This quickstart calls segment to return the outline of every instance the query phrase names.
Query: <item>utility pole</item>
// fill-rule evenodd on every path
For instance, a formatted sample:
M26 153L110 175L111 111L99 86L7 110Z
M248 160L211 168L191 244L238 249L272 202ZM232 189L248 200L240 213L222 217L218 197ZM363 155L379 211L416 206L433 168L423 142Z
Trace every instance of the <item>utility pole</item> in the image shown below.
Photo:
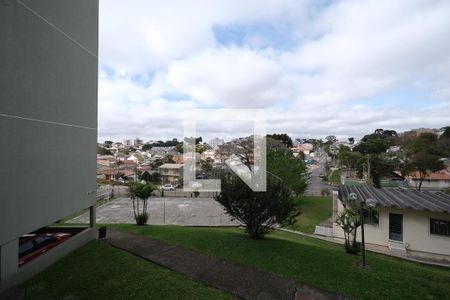
M368 154L367 161L367 182L369 186L373 185L371 184L370 175L370 154Z

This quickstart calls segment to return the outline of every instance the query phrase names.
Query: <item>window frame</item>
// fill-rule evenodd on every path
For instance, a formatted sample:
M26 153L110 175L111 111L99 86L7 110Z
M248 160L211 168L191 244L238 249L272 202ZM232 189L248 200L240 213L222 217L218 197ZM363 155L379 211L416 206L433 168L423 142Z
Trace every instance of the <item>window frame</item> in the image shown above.
M378 211L372 208L363 208L362 207L363 211L364 224L372 225L373 226L379 226L380 220L380 215ZM376 217L373 216L377 215L376 216ZM376 220L376 222L373 221Z
M430 235L448 237L450 237L450 220L446 220L440 219L430 218L430 222L429 224L430 228L429 229ZM443 225L439 224L437 226L437 233L436 230L436 223L434 222L444 223L444 228L446 223L447 226L446 233L441 232L441 226Z

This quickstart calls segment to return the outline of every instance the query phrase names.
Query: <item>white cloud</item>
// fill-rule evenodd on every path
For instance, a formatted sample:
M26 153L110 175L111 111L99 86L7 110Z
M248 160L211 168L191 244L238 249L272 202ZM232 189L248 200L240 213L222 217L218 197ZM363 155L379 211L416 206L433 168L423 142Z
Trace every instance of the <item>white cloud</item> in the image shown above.
M319 135L324 136L330 134L360 136L379 127L400 130L418 127L437 127L447 125L450 120L450 88L450 1L401 0L397 1L338 1L326 5L317 1L274 0L270 1L134 1L129 3L102 0L100 7L100 63L114 70L115 76L109 77L102 73L99 82L99 139L110 137L120 139L126 137L163 138L182 137L182 109L194 107L266 107L269 112L269 131L287 132L295 136ZM227 47L217 44L213 29L217 24L223 27L250 24L269 24L280 30L289 30L291 42L298 46L267 48L270 37L258 32L244 36L244 46L231 45ZM421 98L425 103L410 106L403 100L402 105L371 102L367 100L405 89L411 94L429 95ZM133 80L135 75L151 79L147 87ZM237 127L223 128L224 135L239 134ZM218 135L217 127L205 126L205 134ZM185 95L175 101L167 95Z

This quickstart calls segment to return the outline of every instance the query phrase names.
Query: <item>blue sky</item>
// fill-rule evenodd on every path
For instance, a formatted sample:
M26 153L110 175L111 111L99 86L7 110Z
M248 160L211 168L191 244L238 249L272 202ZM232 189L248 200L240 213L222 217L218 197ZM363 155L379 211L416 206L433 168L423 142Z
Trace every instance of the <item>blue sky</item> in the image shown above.
M399 131L422 127L442 127L450 124L450 2L409 0L389 1L310 1L304 0L250 1L134 1L132 6L116 0L101 0L100 4L99 109L99 140L131 138L138 136L145 140L181 138L186 110L194 108L264 108L267 112L268 132L285 132L294 137L322 137L333 134L344 139L350 136L360 137L378 128L393 129ZM218 135L227 138L250 134L247 130L226 127L202 130L206 139Z

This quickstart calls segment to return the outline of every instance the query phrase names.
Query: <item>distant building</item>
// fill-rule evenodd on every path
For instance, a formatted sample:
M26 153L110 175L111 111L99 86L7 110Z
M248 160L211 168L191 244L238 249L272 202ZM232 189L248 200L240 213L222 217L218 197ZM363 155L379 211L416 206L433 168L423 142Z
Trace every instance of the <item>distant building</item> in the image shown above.
M134 146L138 146L143 145L143 140L138 137L136 137L133 142L133 143Z
M171 164L167 163L162 165L158 168L160 175L161 173L161 180L162 184L177 184L180 182L183 175L183 170L184 164Z
M222 139L218 139L220 138L216 137L210 141L209 144L212 148L216 150L218 147L224 144L224 140Z
M123 142L123 146L126 147L131 147L132 145L132 140L130 139L124 139Z

